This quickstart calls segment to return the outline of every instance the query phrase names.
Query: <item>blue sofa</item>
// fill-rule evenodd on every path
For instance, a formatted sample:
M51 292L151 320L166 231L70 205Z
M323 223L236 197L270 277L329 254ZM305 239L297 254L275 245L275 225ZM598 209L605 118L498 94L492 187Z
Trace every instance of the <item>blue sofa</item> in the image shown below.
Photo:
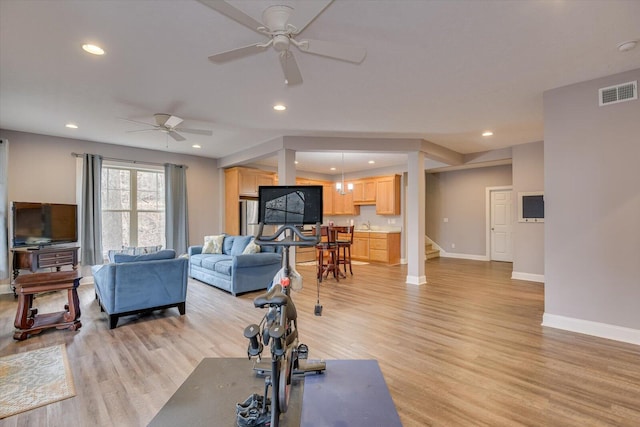
M128 315L148 311L173 307L177 307L182 316L185 312L185 305L187 289L187 282L188 262L187 258L175 258L175 250L162 250L158 252L144 255L135 255L117 254L113 256L113 263L93 266L92 270L97 298L102 310L108 314L110 330L115 328L120 316Z
M248 245L252 242L253 236L225 236L221 248L221 253L202 253L203 246L192 246L188 248L189 260L189 277L229 292L235 296L242 293L267 289L276 273L280 270L283 256L272 247L262 247L258 253L243 253Z

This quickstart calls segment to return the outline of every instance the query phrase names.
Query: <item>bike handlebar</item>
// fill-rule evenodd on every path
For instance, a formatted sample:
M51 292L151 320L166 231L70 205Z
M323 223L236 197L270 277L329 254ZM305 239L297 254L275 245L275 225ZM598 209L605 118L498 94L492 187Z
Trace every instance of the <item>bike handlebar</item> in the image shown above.
M320 241L320 223L315 224L316 234L312 236L307 236L303 234L297 226L288 224L279 227L273 235L267 236L263 236L263 223L259 223L259 229L255 239L255 243L262 246L316 246ZM291 233L286 233L288 229ZM284 238L278 240L281 236Z

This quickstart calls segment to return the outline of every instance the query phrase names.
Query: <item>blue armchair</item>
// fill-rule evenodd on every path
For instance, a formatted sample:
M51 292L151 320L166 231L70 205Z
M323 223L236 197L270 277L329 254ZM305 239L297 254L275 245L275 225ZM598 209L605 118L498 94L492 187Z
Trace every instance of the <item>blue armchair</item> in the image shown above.
M185 305L187 289L188 259L184 258L175 258L175 250L163 250L155 253L144 255L114 255L114 263L93 266L92 270L97 298L102 310L108 314L110 330L115 328L120 316L173 307L177 307L182 316L185 312Z

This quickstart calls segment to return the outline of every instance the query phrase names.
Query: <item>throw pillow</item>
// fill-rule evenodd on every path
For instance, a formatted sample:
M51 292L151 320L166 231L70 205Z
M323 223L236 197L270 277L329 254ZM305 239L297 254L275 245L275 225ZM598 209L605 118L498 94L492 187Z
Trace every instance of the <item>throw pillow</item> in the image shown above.
M250 254L257 253L261 252L261 247L255 243L256 242L252 239L248 245L245 248L242 253L243 254Z
M244 250L249 243L253 238L253 236L235 236L231 250L230 255L234 256L242 254Z
M222 254L222 246L224 238L224 235L214 235L210 236L204 236L204 243L203 248L201 253L206 254Z

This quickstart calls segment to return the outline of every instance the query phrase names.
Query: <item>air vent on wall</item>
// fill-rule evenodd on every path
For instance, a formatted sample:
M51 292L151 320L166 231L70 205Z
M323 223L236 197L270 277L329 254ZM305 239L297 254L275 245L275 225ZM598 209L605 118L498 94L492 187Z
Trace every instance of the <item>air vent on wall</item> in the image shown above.
M637 81L634 81L617 85L599 89L599 105L601 106L638 99L637 86Z

